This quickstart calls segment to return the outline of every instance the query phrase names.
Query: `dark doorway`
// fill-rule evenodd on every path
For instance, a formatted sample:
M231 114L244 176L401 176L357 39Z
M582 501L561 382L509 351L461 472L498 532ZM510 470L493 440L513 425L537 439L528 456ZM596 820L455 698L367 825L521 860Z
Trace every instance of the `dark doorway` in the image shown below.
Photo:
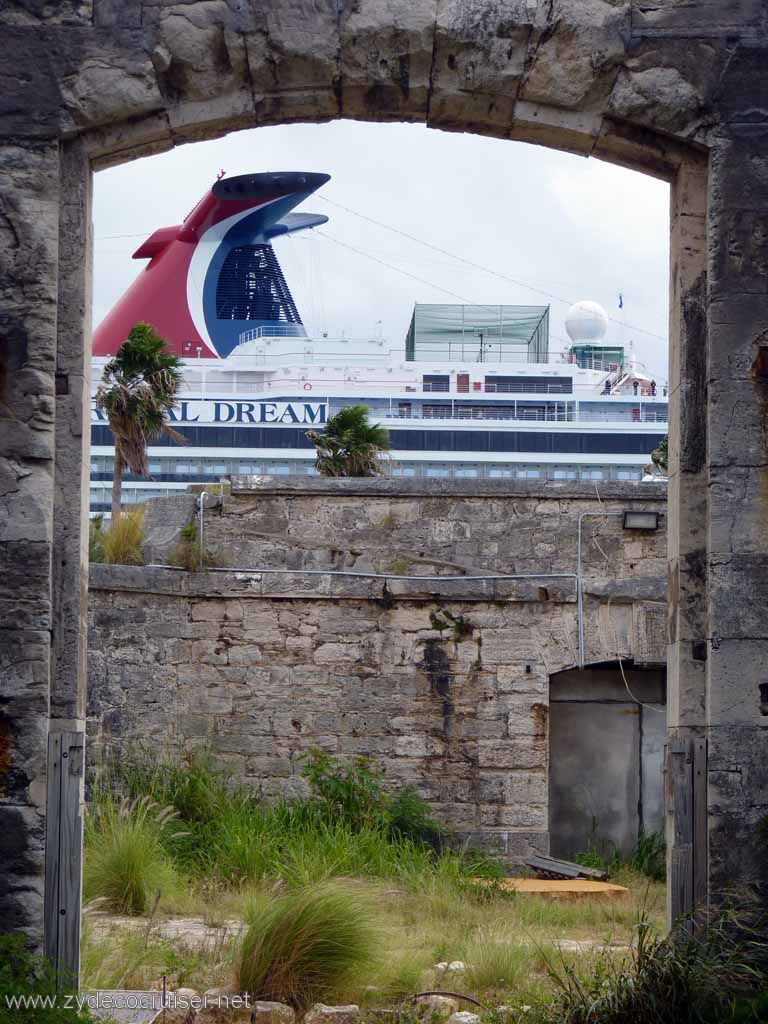
M624 666L624 675L617 664L561 672L550 678L550 763L549 786L550 839L552 855L571 858L581 851L595 849L608 856L613 849L629 855L641 831L654 832L663 828L664 814L662 768L666 726L666 670L662 668L644 669Z

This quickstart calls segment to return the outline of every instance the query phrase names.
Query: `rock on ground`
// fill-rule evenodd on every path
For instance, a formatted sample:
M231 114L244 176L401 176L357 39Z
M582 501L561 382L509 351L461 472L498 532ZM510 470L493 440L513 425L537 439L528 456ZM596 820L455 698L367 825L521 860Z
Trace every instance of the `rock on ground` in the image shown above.
M459 1006L457 1001L449 997L437 995L421 996L416 1000L416 1007L419 1015L429 1017L434 1020L446 1020L458 1011Z
M480 1016L474 1013L466 1011L459 1011L452 1014L449 1018L447 1024L479 1024L480 1020Z
M296 1017L294 1010L289 1006L279 1002L257 1001L252 1004L251 1024L294 1024Z
M317 1002L304 1017L304 1024L358 1024L360 1013L359 1007L353 1004L340 1006L329 1006Z

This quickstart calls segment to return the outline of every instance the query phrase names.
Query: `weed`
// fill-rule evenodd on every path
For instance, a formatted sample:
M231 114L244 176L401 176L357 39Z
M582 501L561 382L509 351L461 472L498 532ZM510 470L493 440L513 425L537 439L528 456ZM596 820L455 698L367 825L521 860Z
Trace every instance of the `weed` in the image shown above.
M234 969L236 943L233 936L226 935L195 945L161 936L156 929L116 926L101 927L97 934L87 912L84 918L81 964L81 984L84 989L116 989L145 990L157 987L164 976L170 988L191 987L200 991L229 983Z
M173 549L168 557L168 564L193 572L203 571L206 569L222 566L222 560L219 554L208 549L202 549L198 537L198 530L195 523L191 523L181 529L179 542Z
M735 1002L765 988L768 981L768 945L751 935L746 937L731 915L725 914L708 923L699 936L676 933L671 939L661 939L653 934L643 919L637 927L637 940L627 958L603 957L591 975L578 977L572 967L550 968L551 975L561 993L545 1019L562 1024L646 1024L702 1024L731 1020Z
M454 615L444 608L440 611L432 611L430 614L430 621L432 628L440 632L450 629L456 642L460 642L473 636L475 626L462 615Z
M597 838L594 828L589 848L576 854L574 860L580 865L602 871L613 876L626 866L654 881L663 881L666 876L666 845L663 832L641 832L629 858L625 861L610 841Z
M129 510L124 510L118 518L110 523L106 529L98 529L98 536L94 527L94 546L98 553L100 542L101 561L111 564L143 565L144 561L142 548L144 541L143 521L144 517L144 509L139 506Z
M405 786L398 791L391 800L388 810L389 826L394 835L427 845L436 850L440 848L446 836L446 829L435 820L431 814L429 806L414 786Z
M494 927L480 930L466 946L464 952L464 957L468 966L465 979L472 993L483 993L511 991L518 987L522 975L529 969L530 951L512 937L507 929Z
M89 563L101 563L104 561L103 538L103 515L97 515L89 521Z
M348 884L327 882L271 895L260 903L257 912L252 911L248 930L243 941L238 970L238 988L258 999L283 1001L302 1011L314 1002L332 1000L335 993L349 986L373 965L380 946L376 925L376 908L363 891Z
M658 830L653 832L641 832L635 846L629 862L631 867L638 872L655 881L664 881L666 877L666 845L664 834Z
M391 574L400 576L404 576L409 574L412 568L412 561L403 557L399 557L392 560L388 565L386 571Z

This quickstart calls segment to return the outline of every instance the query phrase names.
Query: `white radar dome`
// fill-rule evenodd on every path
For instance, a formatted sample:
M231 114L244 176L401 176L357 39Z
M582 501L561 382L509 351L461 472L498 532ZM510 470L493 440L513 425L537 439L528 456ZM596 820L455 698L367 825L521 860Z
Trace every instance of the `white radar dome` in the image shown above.
M598 303L591 301L580 301L571 306L566 315L565 322L566 330L572 342L599 342L604 338L608 327L608 319L605 310Z

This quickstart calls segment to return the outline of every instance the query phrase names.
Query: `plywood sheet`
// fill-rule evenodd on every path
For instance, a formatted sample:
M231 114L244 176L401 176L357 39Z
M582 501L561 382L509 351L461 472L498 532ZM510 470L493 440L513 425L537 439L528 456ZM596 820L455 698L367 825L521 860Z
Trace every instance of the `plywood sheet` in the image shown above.
M509 878L503 880L499 883L502 888L522 894L531 895L548 896L552 898L612 898L621 897L628 894L629 890L625 887L611 883L585 879L554 880L540 879Z

